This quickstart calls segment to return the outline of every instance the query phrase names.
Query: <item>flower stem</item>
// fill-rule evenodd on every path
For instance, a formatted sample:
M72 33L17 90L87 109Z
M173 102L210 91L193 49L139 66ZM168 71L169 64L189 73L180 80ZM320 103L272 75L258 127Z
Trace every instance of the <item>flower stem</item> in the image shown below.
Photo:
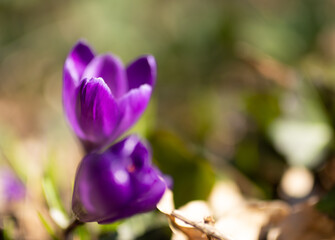
M63 235L65 240L71 239L70 238L70 236L73 231L74 230L79 226L84 224L85 223L78 220L79 219L74 219L69 225L66 229L64 229Z

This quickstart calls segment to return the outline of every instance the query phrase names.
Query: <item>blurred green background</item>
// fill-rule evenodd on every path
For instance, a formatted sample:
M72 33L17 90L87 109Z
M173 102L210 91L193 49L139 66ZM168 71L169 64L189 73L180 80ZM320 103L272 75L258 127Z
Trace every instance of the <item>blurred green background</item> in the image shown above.
M126 63L143 54L149 53L155 56L158 67L158 79L150 105L144 116L132 131L138 132L152 143L154 160L164 173L170 174L174 179L174 193L176 208L194 199L205 199L216 181L228 177L237 182L245 195L262 199L283 199L293 203L300 200L286 195L278 187L285 171L291 166L304 166L313 175L314 183L313 188L306 196L327 192L334 185L335 69L335 0L239 0L235 1L223 0L166 0L118 1L114 0L84 1L0 0L0 143L2 164L11 166L26 185L31 199L22 206L14 206L9 214L5 206L3 212L12 216L24 215L18 232L12 220L4 220L2 224L9 235L26 233L30 236L45 238L47 230L34 231L43 221L52 234L56 234L54 229L65 226L71 217L71 192L76 166L84 154L67 124L63 115L61 99L62 75L63 64L69 51L78 39L86 39L95 49L97 53L112 52L117 55ZM139 230L128 230L141 239L168 239L170 233L166 228L166 222L163 218L156 227L147 223ZM85 239L86 230L93 236L103 239L115 239L110 232L118 226L100 227L93 224L78 230L78 239ZM146 223L154 218L162 219L155 213L143 216ZM130 220L122 226L133 226ZM151 237L142 238L146 231Z

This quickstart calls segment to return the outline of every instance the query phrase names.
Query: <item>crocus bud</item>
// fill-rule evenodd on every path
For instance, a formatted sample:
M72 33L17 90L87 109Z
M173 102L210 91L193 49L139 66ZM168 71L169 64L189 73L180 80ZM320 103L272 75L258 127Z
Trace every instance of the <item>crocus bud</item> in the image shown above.
M96 56L90 46L80 40L74 47L69 54L64 64L63 87L63 104L68 121L88 152L108 145L119 137L135 123L147 107L156 78L156 63L154 57L149 55L140 57L125 67L118 57L111 54L98 55Z
M81 222L91 222L95 221L102 224L111 222L137 214L153 210L165 191L166 185L164 178L160 171L151 164L151 154L146 145L135 135L131 135L125 139L113 145L104 152L100 153L95 152L87 155L81 162L78 168L75 180L72 204L72 208L75 215Z

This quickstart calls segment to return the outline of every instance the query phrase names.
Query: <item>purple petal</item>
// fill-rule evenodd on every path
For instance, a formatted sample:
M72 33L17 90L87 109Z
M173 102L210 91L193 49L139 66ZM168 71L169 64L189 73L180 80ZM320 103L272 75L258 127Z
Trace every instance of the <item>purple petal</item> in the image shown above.
M134 205L140 204L142 206L139 208L143 208L147 209L147 207L144 207L142 202L145 202L152 207L152 201L157 203L165 191L166 185L163 178L160 175L161 173L151 166L146 166L148 167L143 168L131 175L133 184L134 184L135 193L134 194L138 197Z
M173 185L174 183L172 177L170 175L162 174L161 174L167 187L168 188L172 190L173 189Z
M87 67L84 72L82 78L90 78L94 77L96 78L101 77L106 83L111 90L114 96L117 98L121 97L126 91L127 87L125 72L124 67L122 63L119 58L109 54L107 55L101 55L94 58Z
M138 142L131 155L133 166L134 170L137 171L149 166L151 163L151 153L146 145L141 142Z
M118 214L113 216L110 216L104 220L97 222L100 224L106 224L111 223L119 219L129 217L133 215L150 211L155 209L156 206L163 195L166 189L166 185L163 179L157 173L154 168L146 168L146 169L141 171L141 172L130 175L132 184L133 194L133 200L126 205L122 208L120 208Z
M89 45L82 41L79 41L73 48L67 58L65 62L65 68L66 68L70 71L72 76L78 81L82 78L83 77L81 77L85 69L94 57L94 54L92 50Z
M111 146L108 150L111 154L117 155L121 157L127 158L131 158L133 163L131 167L135 170L136 169L140 169L150 164L151 162L151 152L149 151L149 147L144 143L141 142L139 137L136 134L129 136L123 140Z
M145 110L149 102L152 90L152 86L145 84L140 87L136 89L133 89L121 98L118 103L118 107L120 111L120 120L119 125L116 131L113 135L113 139L115 139L121 135L133 125L139 118Z
M77 93L76 95L77 86L78 82L72 76L70 71L65 67L64 69L63 84L63 92L62 90L63 103L65 114L68 121L76 134L79 138L83 138L84 134L80 127L79 123L77 118L75 108L76 110Z
M156 70L157 72L156 62L154 57L150 55L145 56L141 57L130 64L127 68L128 88L129 90L138 88L139 87L144 84L149 84L150 86L154 86L156 78Z
M80 88L78 88L78 98L77 107L76 111L79 122L81 128L85 134L85 138L82 140L87 140L92 142L98 146L103 146L110 135L111 135L119 121L119 113L117 105L115 100L108 87L104 81L100 78L93 78L89 79L84 79L81 84Z
M70 124L76 133L79 137L83 137L84 135L81 129L77 120L75 112L76 104L76 90L79 84L81 76L84 70L90 61L94 58L94 54L90 47L86 44L80 40L74 47L69 54L66 60L64 65L63 82L63 92L62 90L63 98L63 103L65 111L66 116Z
M112 146L104 152L88 154L81 163L78 169L75 181L72 203L72 207L73 211L79 220L85 222L92 221L96 221L100 223L109 223L127 217L154 209L166 189L166 185L158 169L151 165L151 157L150 152L146 145L141 142L137 136L133 135ZM136 165L140 162L144 163L140 166Z
M24 185L20 180L15 174L15 173L10 170L6 168L2 168L0 171L0 178L1 188L2 190L0 198L1 198L5 199L7 203L9 203L13 201L18 201L24 199L24 198L26 194L26 190Z
M106 219L106 216L111 217L117 217L121 206L130 201L131 195L131 184L129 176L122 162L120 162L118 158L111 155L105 155L91 154L84 158L79 167L77 172L72 203L73 210L78 219L85 222L92 221L102 221Z
M115 155L126 158L130 157L134 151L134 150L140 142L140 140L138 136L136 135L131 135L121 141L114 144L108 149L108 152Z

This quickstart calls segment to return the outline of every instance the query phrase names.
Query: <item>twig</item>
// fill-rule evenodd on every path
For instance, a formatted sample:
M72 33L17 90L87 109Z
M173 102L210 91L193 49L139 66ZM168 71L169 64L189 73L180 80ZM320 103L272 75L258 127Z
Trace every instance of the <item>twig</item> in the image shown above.
M199 230L205 234L209 237L220 240L233 240L223 235L216 229L216 228L208 224L200 222L195 222L184 217L174 211L171 213L171 217L172 216L179 219L188 224Z

